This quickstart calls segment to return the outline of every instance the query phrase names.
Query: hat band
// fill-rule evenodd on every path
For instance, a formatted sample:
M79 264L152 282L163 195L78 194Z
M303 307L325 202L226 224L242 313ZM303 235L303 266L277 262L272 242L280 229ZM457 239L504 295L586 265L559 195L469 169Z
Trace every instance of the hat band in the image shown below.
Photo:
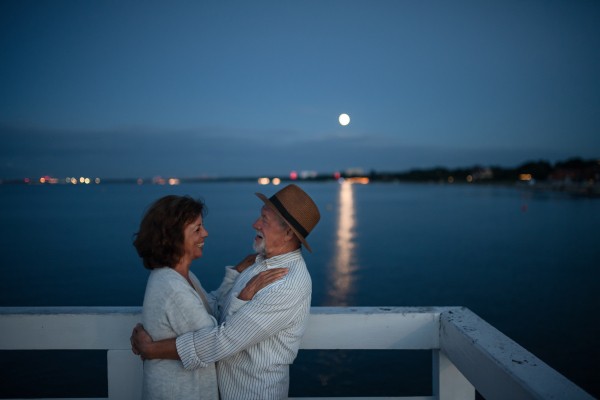
M298 222L286 209L275 195L269 199L275 207L281 214L286 221L300 234L305 238L309 235L309 234L303 226L298 223Z

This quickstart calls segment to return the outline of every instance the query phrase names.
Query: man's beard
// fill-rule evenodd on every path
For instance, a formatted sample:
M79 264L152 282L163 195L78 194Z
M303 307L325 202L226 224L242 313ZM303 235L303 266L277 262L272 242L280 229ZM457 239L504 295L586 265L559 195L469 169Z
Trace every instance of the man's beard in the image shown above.
M266 252L265 241L264 237L261 233L257 232L257 236L261 237L262 239L259 244L255 239L253 243L253 248L255 252L264 257L266 256Z

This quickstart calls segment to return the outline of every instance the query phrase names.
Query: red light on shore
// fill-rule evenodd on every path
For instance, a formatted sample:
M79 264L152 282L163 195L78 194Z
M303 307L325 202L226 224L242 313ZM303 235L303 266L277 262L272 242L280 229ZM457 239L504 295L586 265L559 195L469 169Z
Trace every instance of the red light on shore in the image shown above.
M23 180L27 183L29 183L29 179L27 178L26 178Z
M338 172L336 172L335 171L334 176L335 179L339 179L341 176L342 175Z
M295 180L297 179L297 173L296 171L292 171L290 174L290 179Z

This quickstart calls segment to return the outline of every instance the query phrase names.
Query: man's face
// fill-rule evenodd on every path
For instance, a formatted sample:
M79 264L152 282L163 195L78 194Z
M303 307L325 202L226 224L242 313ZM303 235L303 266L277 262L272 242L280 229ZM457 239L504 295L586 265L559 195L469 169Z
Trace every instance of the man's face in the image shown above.
M265 205L261 209L261 215L252 226L257 230L257 236L255 237L253 247L256 252L264 256L267 256L275 251L284 245L284 241L286 230L281 226L279 218L275 212L271 208Z

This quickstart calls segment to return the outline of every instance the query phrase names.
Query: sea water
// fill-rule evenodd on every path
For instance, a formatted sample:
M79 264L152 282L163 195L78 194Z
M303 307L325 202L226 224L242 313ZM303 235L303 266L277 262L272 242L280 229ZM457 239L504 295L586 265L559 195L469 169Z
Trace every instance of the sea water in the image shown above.
M312 306L465 306L593 395L600 396L598 373L600 323L596 317L600 309L600 199L574 197L561 193L479 185L302 183L298 183L314 200L321 212L321 221L307 239L314 252L302 251L313 281ZM194 261L191 268L207 289L216 288L222 278L224 265L234 265L252 251L253 227L263 203L253 193L260 192L270 196L283 186L248 183L209 183L170 185L99 184L83 185L0 185L0 306L141 306L149 270L144 269L132 243L132 236L137 230L144 210L152 201L169 194L203 197L210 211L203 221L209 233L201 259ZM431 394L431 353L426 351L301 351L291 370L290 396L403 396ZM42 386L51 385L50 378L14 366L24 358L23 353L3 351L0 364L4 397L24 392L24 382L40 380ZM80 370L94 370L93 352L78 356L71 352L41 352L49 364L76 364ZM74 395L106 396L105 375Z

